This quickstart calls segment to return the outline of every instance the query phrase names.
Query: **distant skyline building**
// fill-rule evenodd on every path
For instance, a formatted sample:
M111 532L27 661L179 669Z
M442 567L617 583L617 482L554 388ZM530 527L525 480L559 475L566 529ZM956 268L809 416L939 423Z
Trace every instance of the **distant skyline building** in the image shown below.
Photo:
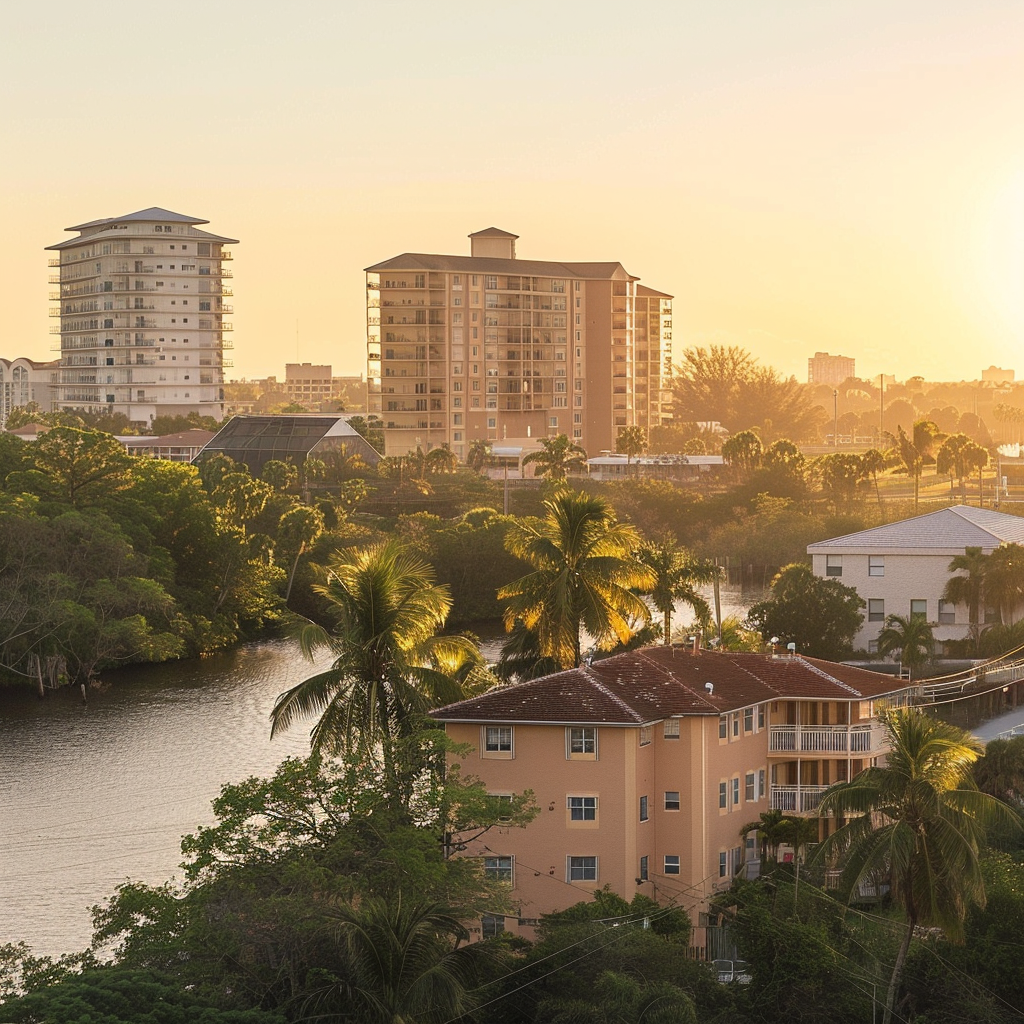
M808 359L808 383L815 384L838 384L855 376L855 358L839 355L833 356L826 352L816 352L814 356Z
M1015 371L1011 369L1004 369L992 365L987 369L982 371L981 379L983 382L1000 384L1013 383L1015 379Z
M55 360L42 362L22 357L11 359L0 358L0 429L4 429L9 415L13 409L35 403L42 413L53 412L59 362Z
M471 234L470 256L406 253L367 268L367 347L370 412L383 417L387 454L400 454L447 444L463 459L472 441L511 441L565 434L592 453L614 449L617 431L624 426L657 427L668 417L672 327L672 296L644 286L618 262L574 263L517 259L515 246L518 236L494 227Z
M157 416L195 413L223 418L224 351L232 346L223 337L233 326L223 319L233 308L223 302L233 294L224 282L232 276L222 265L232 257L224 246L238 241L197 228L208 221L155 207L118 217L95 220L65 229L80 235L46 248L60 254L49 262L57 270L49 280L60 288L49 296L60 304L49 315L60 318L60 326L50 331L60 335L60 366L56 405L61 409L125 414L132 423L148 424Z

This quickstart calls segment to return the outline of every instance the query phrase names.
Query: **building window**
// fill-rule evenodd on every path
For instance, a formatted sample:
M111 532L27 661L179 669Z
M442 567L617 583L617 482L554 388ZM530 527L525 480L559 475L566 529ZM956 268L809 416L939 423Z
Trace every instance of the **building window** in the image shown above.
M568 796L567 801L571 821L596 821L597 796Z
M884 556L870 555L868 558L868 575L871 576L883 577L885 575L884 560Z
M642 726L639 731L639 743L641 746L648 745L652 742L652 735L653 731L652 726Z
M740 780L738 776L731 780L732 796L732 802L733 806L737 806L740 802Z
M481 919L481 934L483 939L495 938L505 931L505 921L503 916L489 913L484 913Z
M567 858L568 866L567 875L568 881L596 881L598 877L598 858L594 856L571 856Z
M584 759L597 760L597 727L568 727L566 731L567 759Z
M663 724L663 739L670 740L677 740L680 736L680 721L676 717L665 721Z
M649 870L648 866L649 862L649 858L645 855L640 858L639 873L639 879L642 881L647 881L649 877Z
M938 620L939 624L955 624L955 604L949 601L941 600L938 603Z
M666 791L664 797L664 809L667 811L680 811L680 795L679 791Z
M511 758L513 746L513 730L511 726L487 726L484 730L484 756Z
M764 797L766 793L766 769L759 769L758 774L758 800Z
M722 878L727 876L727 853L723 850L719 855L719 877Z
M884 599L868 599L868 622L884 621L885 617L884 608Z
M755 772L748 772L745 777L745 800L748 802L754 802L756 798L755 787Z
M642 823L649 819L648 802L648 797L645 795L640 797L639 806L639 819Z
M513 880L513 858L509 856L490 856L484 858L484 874L488 879L512 884Z
M826 556L826 576L831 577L841 577L843 573L842 562L842 556L830 554Z
M877 639L873 639L868 641L868 654L874 654L878 653L878 643Z
M727 791L728 789L727 782L722 781L719 786L719 807L723 809L727 807Z
M744 719L744 732L747 733L753 732L754 726L754 708L745 708L743 713Z
M732 733L733 737L739 737L739 715L733 712L732 716Z
M927 600L917 599L912 599L910 611L911 617L917 617L927 619Z
M664 875L676 875L680 874L680 857L677 855L666 855L664 859Z
M762 731L765 727L765 705L758 705L758 729Z
M728 737L728 727L727 716L721 715L719 719L719 739L725 739Z

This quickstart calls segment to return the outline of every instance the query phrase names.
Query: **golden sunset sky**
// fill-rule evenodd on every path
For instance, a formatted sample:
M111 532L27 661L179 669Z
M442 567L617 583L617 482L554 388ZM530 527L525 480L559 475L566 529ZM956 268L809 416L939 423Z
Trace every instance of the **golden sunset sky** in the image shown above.
M285 361L330 362L339 374L365 371L363 267L406 251L468 253L467 233L492 225L519 233L518 256L535 259L620 261L646 283L675 295L675 348L711 341L735 343L803 381L807 357L819 350L856 357L858 373L970 380L991 364L1024 369L1024 0L683 0L627 3L515 0L500 4L414 0L218 0L141 3L3 0L0 45L0 179L4 218L0 293L5 313L0 355L52 359L45 246L64 239L64 226L157 205L210 220L210 230L242 239L235 252L234 377L282 374Z

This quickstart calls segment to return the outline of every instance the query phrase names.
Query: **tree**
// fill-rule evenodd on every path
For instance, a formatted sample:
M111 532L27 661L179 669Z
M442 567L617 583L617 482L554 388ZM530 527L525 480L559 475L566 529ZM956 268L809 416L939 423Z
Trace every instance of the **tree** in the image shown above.
M298 482L299 472L293 463L275 459L271 459L264 463L259 478L278 491L283 492L294 488Z
M881 509L882 501L878 484L878 474L886 468L887 462L884 454L877 448L872 448L862 453L860 457L861 461L861 470L864 477L871 477L876 491L876 498Z
M901 425L897 429L895 453L907 474L914 479L914 507L916 512L919 501L919 485L923 462L922 454L913 441L906 433Z
M424 459L424 467L427 474L432 475L454 474L458 468L458 460L447 443L429 450Z
M491 443L485 440L477 438L470 443L467 453L467 465L475 471L480 472L487 464L491 454Z
M740 828L739 835L745 839L752 833L756 833L760 860L763 866L776 864L779 848L787 839L789 832L789 820L780 809L771 809L761 813L758 820L747 823Z
M943 590L942 599L949 602L966 605L968 610L969 630L976 649L980 639L980 614L986 574L988 566L988 557L982 551L981 547L967 546L963 555L956 555L948 565L948 572L964 574L950 577Z
M436 584L431 566L395 541L384 541L338 557L327 566L326 581L314 588L328 603L337 620L333 634L311 625L300 636L306 654L324 647L336 656L332 666L279 695L271 714L272 734L289 727L297 718L319 715L310 736L313 752L360 751L371 761L380 761L390 792L406 795L404 768L397 760L397 744L416 730L419 718L431 708L465 697L464 681L483 661L475 646L463 637L439 636L452 604L448 588Z
M944 439L936 455L936 472L957 479L959 483L961 502L966 503L966 478L970 471L966 454L969 448L977 446L964 433L958 433L949 436Z
M727 462L739 470L748 473L752 472L760 466L763 454L763 448L760 438L752 430L744 430L730 437L722 446L722 455Z
M765 641L777 636L782 644L794 642L801 653L830 660L839 660L851 654L853 638L864 621L860 609L866 606L854 588L844 586L836 580L817 577L808 565L795 563L783 568L772 581L772 598L752 606L748 615L748 624L760 632Z
M910 670L911 676L931 659L934 645L933 628L924 615L914 614L905 617L891 613L886 619L877 641L878 652L886 657L898 654L900 662Z
M285 599L286 603L290 597L295 575L300 558L315 542L323 532L324 522L322 513L317 509L301 505L290 509L280 518L278 539L281 544L296 551L289 575Z
M916 925L938 926L954 941L961 939L968 905L985 905L985 892L979 857L987 825L999 823L1017 827L1021 822L1007 806L978 790L970 773L981 752L976 740L959 727L931 718L918 709L894 709L883 715L891 746L885 767L869 767L852 780L835 784L821 798L819 814L847 816L846 822L828 836L814 854L828 862L838 858L843 867L842 884L851 894L862 881L878 871L889 876L891 895L904 912L906 927L889 982L883 1024L891 1024L906 956Z
M837 513L845 506L854 501L857 487L865 478L864 464L860 456L852 453L833 453L819 457L815 463L815 469L821 479L822 485Z
M535 473L554 481L564 481L568 473L574 471L585 471L587 466L587 452L580 446L571 441L565 433L552 438L544 438L540 441L541 449L530 453L523 458L521 465L534 464L538 467Z
M646 432L641 426L634 426L620 427L616 439L616 451L627 455L627 476L629 472L629 466L634 458L641 455L647 450L648 441Z
M985 603L998 610L1001 624L1008 626L1015 622L1016 614L1024 602L1024 545L1013 543L1007 543L994 550L986 559L983 579Z
M648 590L655 608L663 615L663 642L667 645L671 643L671 625L675 602L680 599L690 605L699 621L707 623L711 621L711 611L706 600L697 592L697 587L711 583L721 575L721 570L711 562L696 559L676 543L675 538L670 535L660 542L649 542L642 545L638 552L639 561L650 570L653 580L652 588Z
M986 744L983 756L975 763L973 771L975 781L981 791L987 793L1020 809L1024 809L1024 736L1016 736L1005 739L993 739Z
M504 619L507 631L520 622L538 635L542 655L555 659L562 668L576 667L581 661L580 628L585 628L601 647L628 640L638 627L650 621L650 610L632 590L644 590L653 584L653 574L635 558L641 541L633 526L619 522L606 500L570 490L561 490L544 502L545 519L513 524L506 536L506 549L531 567L533 572L499 590L499 599L507 601Z

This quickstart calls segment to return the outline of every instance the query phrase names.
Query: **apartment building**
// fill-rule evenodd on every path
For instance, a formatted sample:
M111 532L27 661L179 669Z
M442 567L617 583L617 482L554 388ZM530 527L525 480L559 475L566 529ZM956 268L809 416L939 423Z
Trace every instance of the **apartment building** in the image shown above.
M200 414L223 418L225 352L233 346L224 338L233 326L223 318L231 313L229 280L233 275L224 265L232 256L224 246L238 241L197 228L208 221L152 207L119 217L95 220L65 229L79 235L46 248L60 254L50 260L50 283L60 287L49 295L58 304L49 313L61 323L50 332L60 335L60 365L57 406L62 409L125 414L133 423L147 424L158 415Z
M331 364L303 363L285 363L285 374L284 389L289 399L303 405L311 411L325 411L324 407L338 402L342 403L346 412L365 412L367 384L363 376L334 376Z
M759 870L757 837L740 838L740 828L771 808L794 814L813 814L825 789L875 763L886 751L886 735L875 714L879 702L908 703L908 683L865 670L803 657L700 651L677 647L651 647L494 691L432 712L456 743L471 745L473 753L461 759L465 773L480 778L495 797L532 790L541 813L525 828L498 828L467 844L463 855L482 858L485 872L511 885L516 917L487 917L478 925L482 936L505 930L529 934L541 915L571 906L605 884L628 900L637 892L688 908L695 926L710 897L740 873L755 876Z
M834 356L824 352L816 352L814 356L808 358L808 382L812 384L841 384L847 379L855 376L855 358L840 355Z
M22 357L9 360L0 357L0 430L6 426L8 416L14 408L25 407L34 402L42 413L53 411L55 385L58 369L57 361L41 362Z
M619 263L554 262L516 259L514 234L493 227L470 235L470 256L406 253L367 268L367 345L370 412L383 418L387 455L447 444L462 458L474 440L521 441L564 433L591 451L612 450L620 427L638 425L647 429L660 425L667 414L667 378L671 368L672 296L645 287Z

